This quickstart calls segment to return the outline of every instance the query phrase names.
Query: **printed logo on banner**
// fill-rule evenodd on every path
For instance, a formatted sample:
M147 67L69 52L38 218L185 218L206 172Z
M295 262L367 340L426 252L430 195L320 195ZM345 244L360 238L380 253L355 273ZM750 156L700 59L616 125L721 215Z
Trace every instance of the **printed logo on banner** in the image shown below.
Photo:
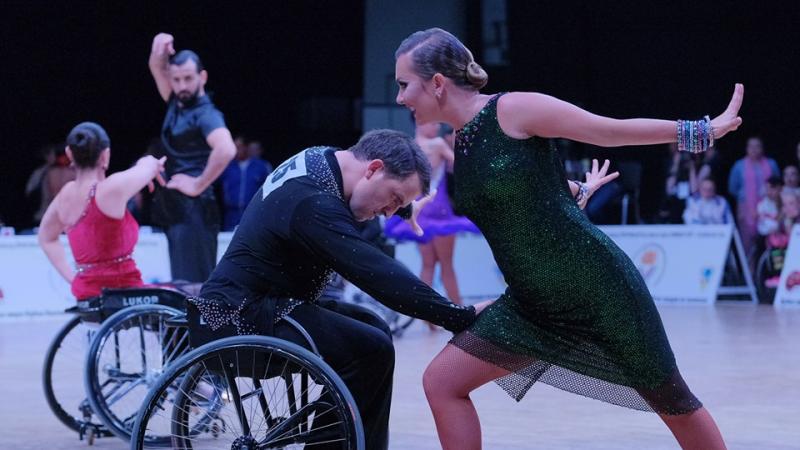
M0 288L0 303L2 303L4 299L4 294L2 288Z
M786 289L790 291L795 287L799 286L800 284L800 271L792 271L786 279L786 284L785 282Z
M645 245L636 252L633 261L642 276L645 280L648 286L656 286L661 279L665 271L666 263L666 254L663 248L659 244L651 243Z
M713 274L713 268L709 267L704 267L702 270L701 278L700 283L701 290L705 290L709 283Z

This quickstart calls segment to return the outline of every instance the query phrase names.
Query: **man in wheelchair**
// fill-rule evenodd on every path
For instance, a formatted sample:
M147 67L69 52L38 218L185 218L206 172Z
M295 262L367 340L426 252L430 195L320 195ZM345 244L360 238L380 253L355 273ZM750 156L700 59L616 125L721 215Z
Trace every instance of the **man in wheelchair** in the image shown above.
M189 297L186 313L193 347L228 336L248 334L270 335L307 346L307 340L283 318L289 315L307 331L324 360L340 375L355 399L363 420L367 449L387 448L394 353L389 327L378 317L360 306L317 299L334 270L384 304L404 314L432 322L454 332L465 329L488 303L465 307L450 303L397 262L361 236L356 224L382 214L388 217L401 210L410 218L412 201L430 189L430 166L424 154L411 137L391 129L368 132L351 148L344 150L327 147L312 147L297 154L278 167L268 178L249 204L226 252L197 297Z

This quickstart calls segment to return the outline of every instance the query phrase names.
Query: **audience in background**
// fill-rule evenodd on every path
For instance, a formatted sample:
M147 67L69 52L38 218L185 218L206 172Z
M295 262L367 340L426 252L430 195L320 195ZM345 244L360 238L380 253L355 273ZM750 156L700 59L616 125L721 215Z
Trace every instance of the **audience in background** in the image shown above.
M767 181L765 195L758 204L757 209L758 216L757 229L760 236L764 239L778 229L778 222L781 210L781 193L783 186L783 182L781 178L777 176L772 176Z
M255 193L261 186L272 169L271 165L260 158L263 150L260 142L254 141L247 143L244 137L240 136L234 140L236 147L236 156L229 164L221 176L223 195L223 231L232 231L238 224L246 207Z
M38 224L52 199L56 195L47 188L45 181L48 171L56 162L56 149L59 145L45 145L41 150L41 156L44 160L44 163L33 171L26 182L25 191L25 196L35 209L33 213L32 220L32 224Z
M687 205L683 215L684 224L699 224L703 225L720 224L726 224L734 222L727 202L723 197L716 194L716 187L714 181L710 179L704 179L699 184L699 188L698 192L687 199Z
M670 156L670 161L668 169L665 190L665 196L659 212L659 223L678 224L682 223L682 214L686 207L686 201L693 193L697 191L697 171L691 153L678 152L677 143L669 144Z
M797 166L789 165L784 168L783 173L783 185L784 183L783 191L791 193L795 195L800 195L800 173Z
M736 200L736 214L738 227L740 232L745 252L752 265L753 261L753 254L757 246L757 205L765 192L766 180L772 176L780 173L776 162L772 159L765 156L762 140L758 137L750 137L747 142L746 149L746 156L735 163L729 175L729 194Z

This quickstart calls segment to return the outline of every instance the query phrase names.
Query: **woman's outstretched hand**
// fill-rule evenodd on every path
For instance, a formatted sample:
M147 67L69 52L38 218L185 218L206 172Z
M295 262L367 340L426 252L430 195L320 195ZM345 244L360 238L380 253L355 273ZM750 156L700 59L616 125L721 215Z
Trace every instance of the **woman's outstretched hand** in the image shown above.
M738 114L743 101L744 89L743 84L737 83L735 86L734 92L727 108L723 113L713 119L711 123L714 130L714 139L719 139L729 132L734 131L741 125L742 121Z
M417 219L420 212L424 207L426 205L433 200L438 190L434 189L426 196L418 200L412 201L412 214L410 218L406 220L409 224L416 235L420 236L424 235L424 231L418 223Z
M610 160L605 160L603 166L599 167L598 159L592 159L592 167L590 172L586 172L586 178L585 183L588 189L587 200L601 187L619 176L619 172L614 172L610 174L607 174L610 164Z

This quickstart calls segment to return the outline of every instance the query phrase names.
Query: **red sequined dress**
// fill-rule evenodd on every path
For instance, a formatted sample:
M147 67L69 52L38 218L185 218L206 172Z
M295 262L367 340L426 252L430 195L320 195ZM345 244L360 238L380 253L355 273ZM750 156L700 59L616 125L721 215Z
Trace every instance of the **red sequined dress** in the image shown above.
M138 223L127 209L122 220L109 217L99 210L95 198L96 184L90 190L86 208L80 218L66 233L77 267L77 273L72 283L71 291L79 301L100 295L103 288L134 287L143 285L141 274L132 258L132 254L138 239Z

